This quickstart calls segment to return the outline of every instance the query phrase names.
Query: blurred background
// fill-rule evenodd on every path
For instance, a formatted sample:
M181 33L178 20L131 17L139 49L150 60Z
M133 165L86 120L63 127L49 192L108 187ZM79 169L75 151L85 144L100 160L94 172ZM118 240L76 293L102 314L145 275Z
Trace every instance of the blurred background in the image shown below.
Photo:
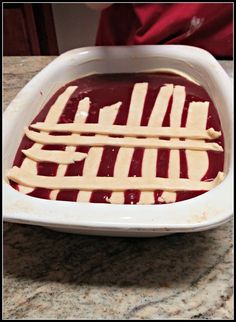
M3 29L4 33L3 42L3 52L4 56L21 56L44 55L57 55L74 48L89 46L95 45L96 34L100 13L96 11L88 9L85 4L56 3L50 4L39 4L5 3L3 6Z

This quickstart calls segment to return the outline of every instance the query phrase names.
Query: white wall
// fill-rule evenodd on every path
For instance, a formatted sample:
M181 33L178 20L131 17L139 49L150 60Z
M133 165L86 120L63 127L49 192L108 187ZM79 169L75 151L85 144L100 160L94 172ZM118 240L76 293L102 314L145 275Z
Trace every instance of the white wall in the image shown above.
M95 45L96 34L99 20L100 13L91 9L87 8L85 4L56 3L55 2L52 6L53 13L56 32L58 45L59 53L62 53L68 50L80 47L91 46Z

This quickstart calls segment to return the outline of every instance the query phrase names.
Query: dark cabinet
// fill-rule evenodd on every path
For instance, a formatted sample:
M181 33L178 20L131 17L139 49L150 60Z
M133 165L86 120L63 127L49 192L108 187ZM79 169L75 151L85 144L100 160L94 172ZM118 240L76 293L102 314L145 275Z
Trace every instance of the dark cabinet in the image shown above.
M3 4L3 54L6 56L41 55L58 55L58 50L55 28L53 18L52 9L50 4L20 4L17 3L13 4Z

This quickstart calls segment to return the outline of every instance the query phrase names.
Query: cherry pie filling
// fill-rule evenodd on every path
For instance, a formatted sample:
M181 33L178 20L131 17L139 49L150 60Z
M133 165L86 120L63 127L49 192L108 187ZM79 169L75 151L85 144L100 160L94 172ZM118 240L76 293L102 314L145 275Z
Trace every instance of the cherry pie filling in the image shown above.
M159 73L116 74L103 74L87 76L76 80L59 89L50 99L28 127L17 151L13 165L8 175L11 186L21 192L34 197L48 199L81 202L126 204L160 204L181 201L195 197L208 191L223 180L224 154L224 141L219 117L213 102L203 87L192 81L174 73Z

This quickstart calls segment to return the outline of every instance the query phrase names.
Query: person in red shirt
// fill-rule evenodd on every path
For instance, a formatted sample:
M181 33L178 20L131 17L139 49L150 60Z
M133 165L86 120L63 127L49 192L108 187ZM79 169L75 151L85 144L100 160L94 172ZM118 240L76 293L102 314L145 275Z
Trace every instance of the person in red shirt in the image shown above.
M138 3L94 4L87 4L90 8L101 10L101 15L96 40L96 45L100 46L123 45L166 44L179 44L195 46L207 50L217 58L232 59L233 55L233 3L202 3L150 3L142 4Z

